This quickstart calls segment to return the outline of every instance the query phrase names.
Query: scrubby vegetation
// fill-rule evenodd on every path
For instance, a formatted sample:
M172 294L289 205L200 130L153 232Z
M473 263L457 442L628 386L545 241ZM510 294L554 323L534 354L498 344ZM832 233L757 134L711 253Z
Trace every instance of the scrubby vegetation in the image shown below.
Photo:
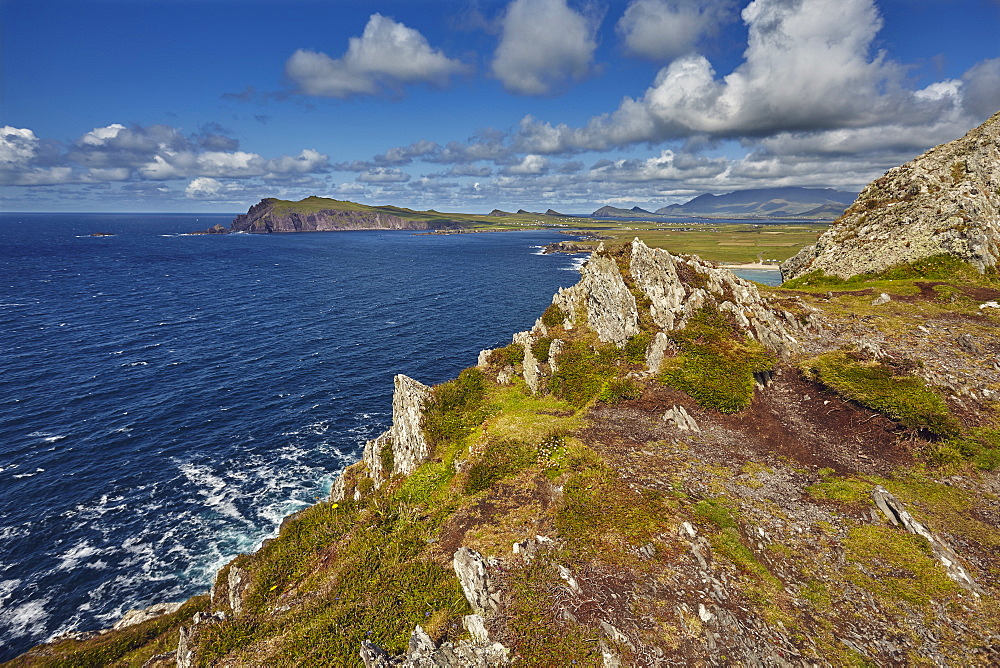
M754 374L772 370L777 362L774 354L746 335L723 313L711 305L706 305L692 317L685 328L667 333L680 347L681 355L664 361L659 376L661 382L686 392L706 407L729 413L747 408L752 401L755 384Z
M925 430L933 434L946 437L957 435L960 429L957 421L941 396L930 388L924 381L914 375L901 373L881 363L866 360L861 356L841 350L824 354L806 361L802 367L808 375L846 398L883 413L913 429Z

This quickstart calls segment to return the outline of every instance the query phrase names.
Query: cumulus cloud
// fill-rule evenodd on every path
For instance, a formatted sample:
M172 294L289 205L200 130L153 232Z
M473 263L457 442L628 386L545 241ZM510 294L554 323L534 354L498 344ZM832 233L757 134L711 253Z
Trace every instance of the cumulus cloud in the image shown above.
M118 122L86 132L68 146L42 141L28 128L0 127L0 184L30 186L70 184L94 184L127 181L167 181L181 179L247 179L259 177L290 182L305 175L324 173L330 170L329 157L313 149L304 149L296 156L284 156L268 159L256 153L237 150L238 142L214 126L203 128L198 134L186 135L176 128L162 125L126 127Z
M503 174L535 175L544 173L548 170L549 160L543 156L532 154L528 154L523 157L521 161L516 164L508 166L502 170Z
M783 132L813 132L887 125L923 126L955 112L957 97L929 89L910 91L903 86L903 68L872 50L873 41L883 22L872 0L753 0L742 12L750 38L743 62L731 73L721 78L703 55L691 54L677 59L659 72L652 86L640 98L625 98L614 112L595 117L583 128L546 124L526 116L516 144L521 151L546 153L598 150L644 142L656 142L702 135L721 137L764 137ZM992 67L987 65L969 74L969 82L983 82L978 90L991 91Z
M361 174L357 177L357 181L364 183L377 184L404 183L410 180L411 176L400 170L382 167L377 167Z
M350 38L347 53L340 58L332 58L324 53L303 49L297 50L286 63L286 74L299 88L302 93L315 96L344 98L356 95L376 95L385 88L394 88L404 84L423 82L442 85L453 75L463 72L466 68L460 61L451 59L432 47L420 32L375 12L370 18L361 37Z
M735 4L730 0L634 0L629 5L616 27L628 51L636 55L656 61L670 60L692 52L704 36L715 34L720 23L728 18Z
M223 184L219 181L213 178L207 177L198 177L190 182L184 191L187 198L211 198L217 196L223 189Z
M524 95L545 95L556 91L569 82L580 80L590 73L595 49L597 45L595 37L597 22L570 8L564 0L514 0L508 7L502 21L502 35L492 63L492 71L508 91Z

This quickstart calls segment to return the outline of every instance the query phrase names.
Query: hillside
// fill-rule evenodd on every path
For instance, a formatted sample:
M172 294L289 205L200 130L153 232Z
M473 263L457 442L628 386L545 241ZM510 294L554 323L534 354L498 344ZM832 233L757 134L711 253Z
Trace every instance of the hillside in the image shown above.
M313 196L297 202L268 198L264 199L247 212L235 218L228 231L259 233L389 229L419 230L440 229L456 229L469 225L470 220L457 220L449 216L435 212L419 212L392 206L372 207L349 202Z
M667 206L656 210L656 215L671 216L698 216L740 218L768 218L833 219L840 215L855 198L855 194L836 190L795 187L751 189L719 195L703 194L683 204Z
M37 647L11 665L321 665L394 665L615 665L765 663L990 665L1000 659L997 579L1000 556L1000 370L993 361L1000 350L1000 279L947 257L843 286L797 285L764 293L725 270L635 243L592 256L576 286L559 292L531 330L517 334L506 348L480 353L479 364L434 389L397 375L391 430L367 444L363 460L345 471L330 499L287 519L278 538L222 568L210 595L191 600L180 609L116 631Z
M892 169L866 187L851 206L819 240L782 265L783 276L787 279L818 271L844 278L864 272L879 272L898 263L916 261L942 253L954 255L982 269L996 266L1000 256L1000 112L963 137L930 150L910 162Z

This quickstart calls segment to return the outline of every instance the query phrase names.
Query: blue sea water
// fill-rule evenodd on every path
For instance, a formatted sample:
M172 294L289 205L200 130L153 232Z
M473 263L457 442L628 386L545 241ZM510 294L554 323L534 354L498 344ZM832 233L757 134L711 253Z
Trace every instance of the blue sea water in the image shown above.
M207 590L218 567L275 534L282 517L326 495L337 471L358 457L365 440L385 429L391 420L392 375L402 372L428 384L443 382L474 362L479 349L506 344L513 332L530 327L558 287L575 283L577 257L539 254L538 246L562 237L545 232L420 236L407 232L355 232L282 235L187 236L183 233L230 221L231 216L186 215L1 214L0 231L0 660L11 658L32 645L68 631L106 627L131 608L182 599Z

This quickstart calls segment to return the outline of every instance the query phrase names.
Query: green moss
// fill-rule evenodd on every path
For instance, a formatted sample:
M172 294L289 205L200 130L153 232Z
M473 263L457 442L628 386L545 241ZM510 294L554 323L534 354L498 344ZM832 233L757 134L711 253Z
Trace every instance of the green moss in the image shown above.
M563 325L566 315L559 307L554 304L550 304L545 310L540 318L544 326L548 328L555 328Z
M899 529L882 526L864 525L851 528L844 542L847 559L855 563L848 576L856 585L890 601L903 601L925 607L932 599L939 600L958 593L957 585L948 578L932 554L930 546L925 538Z
M470 467L464 487L465 494L475 494L490 487L499 480L513 476L533 463L537 458L537 448L527 443L515 441L504 440L500 441L491 441Z
M728 413L736 412L747 408L752 402L755 384L754 374L772 370L776 362L775 356L758 342L747 337L713 305L706 305L692 317L685 328L667 334L680 346L681 354L663 361L658 379L664 384L686 392L703 406Z
M422 423L424 433L430 444L435 447L464 437L488 415L490 408L485 405L487 384L484 374L479 369L470 368L462 371L457 378L437 386L432 391L432 397L425 408Z
M642 394L642 387L637 382L630 378L611 378L605 385L598 396L598 400L607 403L615 404L627 400L638 399Z
M697 502L692 509L696 517L706 522L713 524L720 529L737 528L736 513L736 509L731 506L726 498L719 498L717 499L704 499Z
M532 343L531 350L533 355L538 362L543 363L548 361L550 348L553 338L551 337L541 337Z
M397 493L399 499L412 505L418 505L425 504L442 492L447 489L449 482L454 478L455 472L453 465L449 462L430 461L423 464L405 478Z
M1000 430L981 428L977 428L964 435L929 444L927 454L931 463L937 466L945 466L962 464L970 461L975 468L986 471L993 471L1000 467Z
M645 362L647 350L653 338L653 333L650 331L643 331L628 339L623 350L623 357L626 362L640 364Z
M741 571L771 586L779 587L781 582L758 560L754 554L742 541L737 528L729 527L721 530L712 537L712 546L717 553L730 561Z
M809 360L802 365L803 370L811 377L842 396L888 416L910 428L924 430L940 436L955 436L959 430L959 425L941 396L927 386L922 379L912 375L897 374L894 369L875 362L866 362L844 351L834 351Z
M612 351L607 349L596 350L583 341L573 341L566 346L557 358L557 370L550 379L549 386L553 393L576 407L583 407L600 392L608 379L616 375L612 361L618 353L617 347Z
M819 483L807 487L806 492L814 498L852 504L862 504L870 501L870 494L873 487L872 483L855 478L839 478L831 476Z

